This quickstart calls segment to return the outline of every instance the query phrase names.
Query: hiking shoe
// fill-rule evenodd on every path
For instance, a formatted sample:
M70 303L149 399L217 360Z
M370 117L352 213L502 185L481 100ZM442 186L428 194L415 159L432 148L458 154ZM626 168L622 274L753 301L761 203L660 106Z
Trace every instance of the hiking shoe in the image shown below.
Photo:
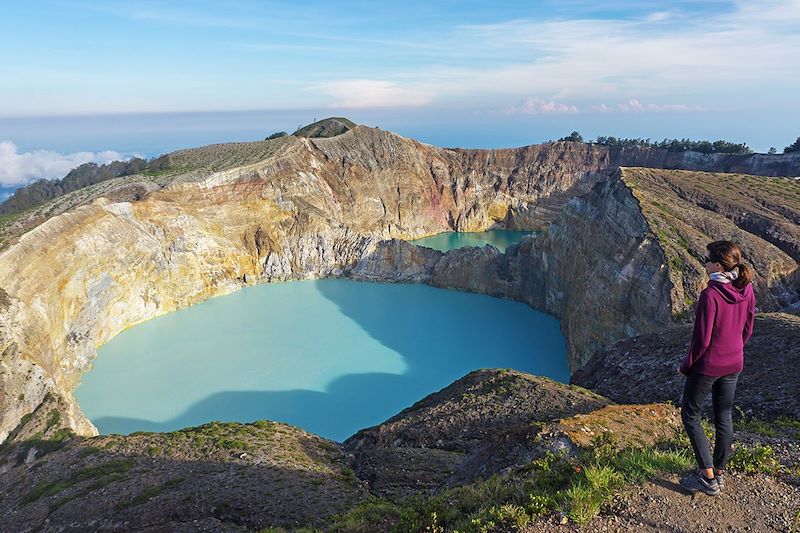
M716 474L715 472L715 479L720 490L720 491L724 489L724 473L722 473Z
M698 471L684 477L680 481L680 485L685 489L689 491L693 494L699 491L701 491L710 496L714 496L720 493L719 485L715 479L707 480L703 474Z

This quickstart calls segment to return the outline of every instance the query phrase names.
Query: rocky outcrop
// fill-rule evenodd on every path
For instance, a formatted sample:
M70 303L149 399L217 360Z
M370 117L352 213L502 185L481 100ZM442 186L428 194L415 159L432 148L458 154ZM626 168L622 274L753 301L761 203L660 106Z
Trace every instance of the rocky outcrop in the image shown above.
M313 123L303 127L293 133L294 136L312 138L333 137L344 133L357 126L351 121L342 117L331 117Z
M687 352L692 330L692 325L684 325L619 341L593 356L587 364L573 374L571 382L591 389L621 403L671 401L679 405L685 378L677 374L677 366ZM780 417L800 419L800 378L795 370L800 364L800 317L781 313L757 314L753 334L745 348L745 368L740 377L736 393L736 403L750 416L769 419Z
M591 411L607 404L608 400L587 390L572 388L548 379L505 370L482 370L473 372L437 393L430 395L380 425L360 431L344 442L344 449L353 455L357 475L368 482L373 493L399 500L417 491L435 489L452 477L461 480L475 478L477 471L488 472L483 463L465 462L470 453L488 443L495 435L507 433L509 429L562 418ZM496 465L491 470L506 467L510 464ZM468 470L461 469L462 465L469 466Z
M434 147L380 130L359 126L333 138L286 137L265 142L216 145L169 154L170 165L162 174L116 178L73 192L25 215L3 231L10 244L0 252L0 286L4 295L0 309L0 442L51 393L66 402L69 425L82 435L94 432L72 399L72 391L102 343L134 324L252 283L331 276L418 282L517 299L561 317L569 347L571 368L578 368L596 349L610 341L670 324L685 308L665 244L643 206L648 200L636 191L654 187L655 178L630 178L617 170L620 163L693 168L747 168L767 173L792 171L795 158L724 158L651 149L621 149L567 142L504 150L451 150ZM415 238L447 230L482 230L498 226L548 229L503 254L490 247L439 254L398 243L383 245L383 239ZM797 264L790 257L793 234L782 225L758 224L750 228L768 237L769 288L781 287L773 302L790 304L792 286L782 281ZM692 206L687 217L708 209L673 187L669 197ZM758 216L792 216L784 206L775 205ZM740 228L734 218L718 217L722 228Z

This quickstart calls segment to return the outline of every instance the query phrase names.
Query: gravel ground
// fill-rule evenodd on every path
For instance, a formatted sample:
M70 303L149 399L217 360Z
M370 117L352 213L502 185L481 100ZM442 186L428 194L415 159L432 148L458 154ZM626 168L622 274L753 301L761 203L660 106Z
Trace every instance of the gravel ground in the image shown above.
M560 525L557 517L539 521L526 531L530 533L543 531L642 532L721 532L736 531L765 532L787 532L800 531L800 486L780 480L772 476L758 475L730 474L726 478L726 488L719 496L711 497L701 494L692 497L678 485L679 476L672 476L656 478L640 486L633 486L615 498L605 511L589 524L581 528L573 524Z

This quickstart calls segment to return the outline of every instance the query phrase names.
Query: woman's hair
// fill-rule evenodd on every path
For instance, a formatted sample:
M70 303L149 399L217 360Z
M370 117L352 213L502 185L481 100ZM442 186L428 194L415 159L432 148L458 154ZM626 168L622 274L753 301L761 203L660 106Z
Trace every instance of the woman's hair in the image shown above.
M744 287L751 282L752 276L751 270L742 262L742 253L740 248L734 243L730 241L715 241L707 245L708 257L711 261L719 263L725 271L730 271L735 268L738 269L738 278L732 282L734 286L740 289Z

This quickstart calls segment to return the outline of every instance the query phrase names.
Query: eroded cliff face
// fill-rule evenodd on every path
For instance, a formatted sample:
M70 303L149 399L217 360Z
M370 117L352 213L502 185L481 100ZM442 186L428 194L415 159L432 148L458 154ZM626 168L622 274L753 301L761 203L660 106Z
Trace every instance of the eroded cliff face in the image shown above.
M72 391L89 366L98 346L131 325L252 283L329 276L423 282L517 299L561 317L570 348L570 363L574 369L602 344L670 322L675 311L668 264L630 186L615 171L620 162L634 160L653 165L687 164L693 168L717 164L712 157L677 161L683 155L656 150L628 151L578 143L560 143L509 150L445 150L382 131L359 126L340 136L324 139L285 138L275 142L212 146L175 153L172 174L111 180L58 199L18 222L20 232L38 223L0 252L0 427L0 442L12 431L27 435L48 415L47 409L37 409L45 399L58 402L64 414L59 423L85 435L95 432L73 400ZM447 230L484 230L496 226L548 229L504 254L490 247L442 254L403 243L379 244L386 239L419 237Z
M570 369L577 369L598 349L609 342L671 324L673 315L668 267L657 239L651 235L638 203L625 183L617 177L599 183L588 193L574 198L565 204L560 214L543 233L526 239L502 253L493 247L459 249L439 255L414 253L412 245L402 242L381 243L378 250L356 266L350 275L365 280L396 281L396 272L413 271L416 279L436 286L481 293L521 301L560 318L567 343Z
M776 311L800 299L797 283L798 263L791 255L800 242L795 221L800 211L800 186L791 179L664 170L623 168L588 191L569 200L545 230L502 253L491 247L456 250L445 253L417 253L410 244L396 241L384 243L352 271L351 275L364 280L401 281L397 272L413 273L413 281L519 300L560 318L567 343L570 368L577 371L599 349L617 340L657 330L690 320L694 303L708 280L703 264L706 243L727 238L741 244L747 262L753 269L759 311ZM707 190L702 196L694 197L688 193L695 186ZM784 200L778 204L769 196L784 193Z

